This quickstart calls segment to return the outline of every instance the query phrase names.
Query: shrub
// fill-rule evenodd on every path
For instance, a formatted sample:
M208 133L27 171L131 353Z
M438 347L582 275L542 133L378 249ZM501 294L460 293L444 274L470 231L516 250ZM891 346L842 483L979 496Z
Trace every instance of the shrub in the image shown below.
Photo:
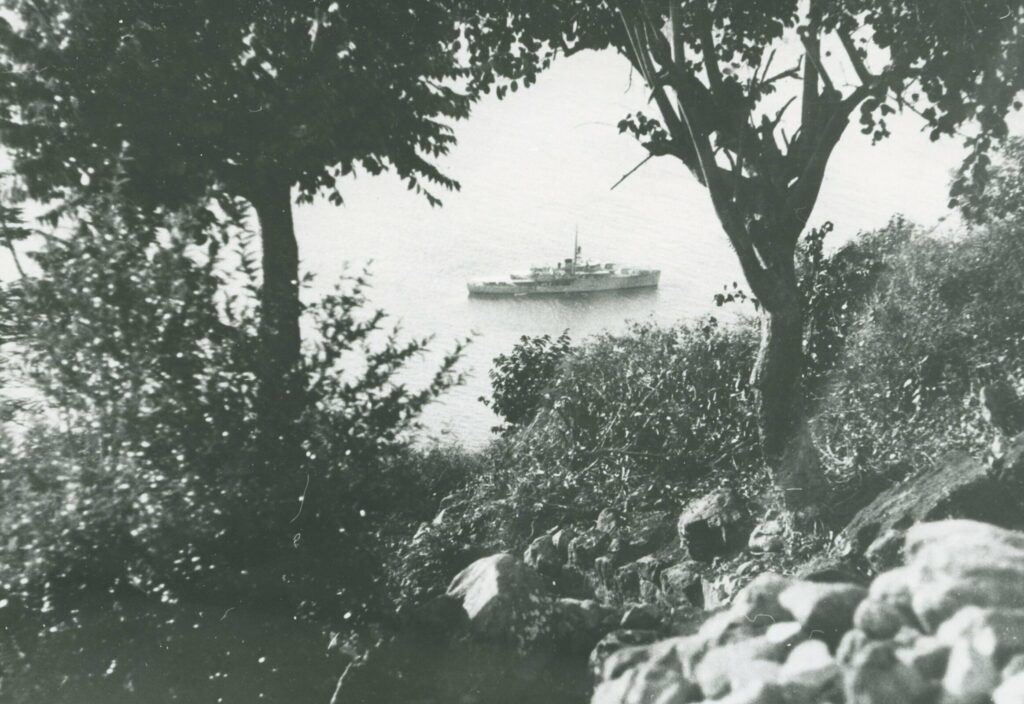
M1004 223L973 231L954 239L938 239L916 232L902 222L904 244L884 256L888 271L851 330L841 364L827 380L815 423L817 436L834 480L854 486L877 475L894 481L913 469L933 464L951 449L981 452L986 436L976 421L975 395L981 385L993 379L1024 379L1021 355L1024 350L1024 247L1016 224Z

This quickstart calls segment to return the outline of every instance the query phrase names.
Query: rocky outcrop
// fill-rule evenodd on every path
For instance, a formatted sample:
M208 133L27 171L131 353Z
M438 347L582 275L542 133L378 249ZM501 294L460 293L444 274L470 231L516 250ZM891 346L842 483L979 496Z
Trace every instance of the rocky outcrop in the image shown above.
M608 644L592 655L591 665L601 675L591 704L718 702L724 704L976 704L1021 702L1024 691L1024 534L968 520L948 520L912 526L906 533L906 565L880 575L866 588L858 584L816 582L770 574L760 575L737 594L728 608L708 618L695 634L638 645L625 641Z
M916 523L951 518L969 518L1012 528L1024 528L1024 434L1011 441L1003 457L993 464L964 455L951 456L931 469L883 492L853 518L837 539L837 544L843 553L862 555L874 570L880 571L900 563L901 557L899 553L907 529Z
M725 488L720 488L696 500L684 508L678 518L677 526L680 543L690 559L699 562L710 562L716 557L724 556L744 548L750 533L747 514L743 505L734 492Z

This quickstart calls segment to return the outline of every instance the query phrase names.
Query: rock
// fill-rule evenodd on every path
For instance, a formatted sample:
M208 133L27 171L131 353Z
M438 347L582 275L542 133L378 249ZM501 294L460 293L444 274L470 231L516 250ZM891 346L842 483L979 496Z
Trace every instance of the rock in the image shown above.
M732 692L721 699L715 700L715 704L789 704L785 699L784 691L779 685L769 682L757 682L740 690Z
M776 623L768 627L764 634L767 639L773 642L783 644L788 648L792 648L806 639L806 635L801 625L795 621Z
M882 640L894 637L899 630L907 624L907 619L903 611L892 602L867 598L858 605L853 617L854 626L867 634L870 638Z
M808 640L799 644L791 651L779 673L778 681L785 691L787 701L797 702L806 701L819 701L824 693L836 687L841 678L841 670L839 665L830 653L826 644L819 640Z
M662 625L662 620L661 615L656 608L648 604L635 604L626 608L619 625L622 629L656 630L660 629Z
M704 608L708 610L716 610L724 606L728 603L728 590L722 578L706 579L701 581L701 594L700 599Z
M908 531L906 547L907 557L907 583L912 595L912 607L917 617L928 630L932 631L962 608L971 605L1001 609L1024 609L1024 534L973 521L953 520L916 525Z
M681 662L670 649L638 666L627 669L614 678L603 681L595 688L590 704L684 704L700 700L700 691L695 684L686 678Z
M919 673L904 664L897 658L891 645L880 642L872 642L856 653L848 669L844 671L845 704L923 704L924 699L930 692L929 686Z
M985 609L975 606L969 606L962 609L940 626L935 636L940 643L952 647L958 642L974 638L982 639L991 645L993 656L1004 662L1008 661L1012 655L1024 652L1024 609Z
M709 650L700 661L694 673L695 678L706 698L717 699L731 691L733 681L743 681L746 670L753 667L752 662L759 660L766 660L778 663L784 659L787 651L786 645L771 641L762 636L731 643Z
M563 563L568 562L569 556L569 546L571 542L576 536L576 532L570 525L559 529L552 534L552 541Z
M618 612L593 600L584 600L568 598L560 598L553 601L549 609L539 609L543 617L528 625L528 629L523 638L526 643L538 643L555 647L560 651L581 654L590 653L600 639L608 632L617 626L621 617Z
M744 526L747 516L738 497L731 490L720 488L690 503L680 514L677 523L680 544L687 552L690 558L699 562L709 563L717 556L722 556L741 549L745 546L747 535Z
M525 551L523 561L539 573L546 576L555 577L560 573L563 561L551 535L542 535L534 540Z
M851 627L854 611L867 595L867 589L858 585L846 584L818 583L799 581L786 588L778 597L779 604L801 623L805 631L813 635L818 635L831 645L835 645L846 631Z
M912 643L897 650L897 656L905 664L913 668L927 679L933 680L941 679L946 669L949 657L950 647L929 636L922 636Z
M606 661L613 654L626 648L637 646L648 645L657 641L659 637L659 632L651 630L634 630L620 629L607 634L596 644L589 657L588 662L589 668L595 682L599 681Z
M779 679L782 666L776 662L761 659L751 661L744 666L733 671L730 675L730 692L743 692L759 685L776 683Z
M1001 675L1003 680L1009 679L1011 677L1020 673L1024 673L1024 653L1020 654L1014 655L1003 668Z
M492 640L522 639L528 631L536 629L540 620L546 617L550 606L544 597L544 584L536 572L507 553L500 553L475 561L456 576L446 592L448 596L458 600L468 617L470 628L477 636Z
M695 606L704 607L703 583L698 564L692 561L687 561L667 568L661 572L659 581L661 589L670 602L678 603L684 601Z
M836 649L836 658L839 663L844 666L851 665L856 657L872 640L864 632L857 629L853 629L845 632Z
M1019 673L1004 680L996 689L992 694L992 704L1024 704L1024 673Z
M601 532L607 534L616 532L623 525L623 518L621 512L612 508L605 508L599 514L596 521L596 529Z
M754 528L748 541L748 549L757 553L772 553L781 551L785 546L786 527L780 519L766 519Z
M603 555L610 542L608 534L593 530L575 536L569 540L568 551L568 564L576 570L587 570L592 568L597 557Z
M1014 435L1024 430L1024 408L1014 387L1004 380L998 380L990 384L983 386L979 392L979 399L983 419L990 424L999 432L1005 435Z
M741 618L753 624L762 624L766 627L775 622L791 620L790 612L781 604L780 597L783 592L793 585L793 580L774 573L766 572L755 578L734 596L730 610L735 618Z
M980 704L988 701L989 695L999 684L999 670L996 664L994 645L973 636L955 643L950 651L948 663L942 681L943 690L948 700L960 704Z
M600 675L600 681L608 681L618 678L628 671L670 657L680 663L682 676L691 680L697 663L707 651L707 642L698 636L681 636L660 641L644 646L622 648L609 655L604 661Z
M1020 525L1024 497L1019 487L1001 480L1005 472L1020 474L1024 456L1024 437L1013 440L1008 450L1003 469L999 470L964 454L954 455L912 478L881 493L867 506L856 514L836 540L848 553L864 554L870 546L869 563L877 572L897 564L903 534L907 528L916 523L955 517L979 519L1006 526Z

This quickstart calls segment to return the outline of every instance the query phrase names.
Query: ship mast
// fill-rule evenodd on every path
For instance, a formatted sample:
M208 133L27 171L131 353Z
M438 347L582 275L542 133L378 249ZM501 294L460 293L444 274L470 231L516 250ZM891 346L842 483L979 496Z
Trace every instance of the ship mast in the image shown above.
M573 254L572 263L572 269L571 274L575 276L578 260L578 256L580 249L578 243L578 224L575 229L574 240Z

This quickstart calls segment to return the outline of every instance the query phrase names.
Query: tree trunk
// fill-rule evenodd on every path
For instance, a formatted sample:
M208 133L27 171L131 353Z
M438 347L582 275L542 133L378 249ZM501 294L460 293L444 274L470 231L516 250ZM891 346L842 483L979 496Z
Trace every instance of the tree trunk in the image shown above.
M760 301L761 341L751 381L756 394L758 424L763 455L784 503L789 508L807 507L816 500L822 485L821 468L810 434L803 390L803 310L791 256L776 267L765 272L768 276L755 293Z
M261 314L260 326L261 352L258 409L260 430L275 463L294 459L297 443L293 430L301 409L301 390L296 372L300 357L300 317L298 253L291 208L290 185L285 179L270 179L264 181L249 197L258 217L262 247L262 267L263 283L260 296Z

